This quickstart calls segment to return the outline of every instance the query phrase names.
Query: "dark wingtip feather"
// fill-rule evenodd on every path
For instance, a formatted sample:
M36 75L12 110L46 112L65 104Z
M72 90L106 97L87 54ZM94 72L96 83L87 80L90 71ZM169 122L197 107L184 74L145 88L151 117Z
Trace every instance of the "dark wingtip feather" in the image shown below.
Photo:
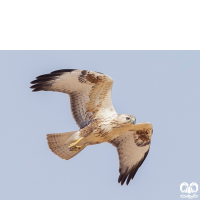
M123 185L126 179L128 174L127 173L128 167L125 172L120 174L119 178L118 179L118 183L122 182L121 183L121 185Z
M34 92L41 91L43 89L38 88L36 88L31 91Z
M42 74L44 75L37 76L36 79L40 80L48 78L51 78L55 75L49 74Z
M123 177L121 181L121 185L123 185L127 178L128 174L126 173Z
M128 185L131 179L133 179L139 167L137 168L137 165L133 166L129 174L128 179L127 179L126 183ZM137 168L137 169L136 168Z
M35 84L33 85L29 88L34 89L31 91L35 92L45 90L45 87L49 85L47 84Z
M29 88L34 89L35 87L35 85L33 85Z
M58 73L71 72L75 70L78 70L76 69L59 69L61 70L56 70L50 73L53 74Z
M126 182L126 185L128 185L131 179L133 179L141 165L142 165L147 156L149 152L149 149L144 155L144 156L137 164L133 166L131 170L128 171L128 167L124 173L121 173L121 169L120 171L120 175L118 179L118 183L120 183L120 181L122 186L124 184L125 180ZM127 179L127 182L126 180L126 179ZM128 177L128 179L127 178Z
M67 72L71 72L77 69L59 69L61 70L57 70L52 72L48 74L44 74L37 77L36 76L36 80L34 80L30 83L33 84L35 84L30 87L32 90L33 88L33 92L35 92L43 90L48 90L52 83L50 83L56 79L56 78L60 76L64 73Z
M31 84L41 83L51 81L52 79L52 77L48 77L48 78L37 79L31 82Z

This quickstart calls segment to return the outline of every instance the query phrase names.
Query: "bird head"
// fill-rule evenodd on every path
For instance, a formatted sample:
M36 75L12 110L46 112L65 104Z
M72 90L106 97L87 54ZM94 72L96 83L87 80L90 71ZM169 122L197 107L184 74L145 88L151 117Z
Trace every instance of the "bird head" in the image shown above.
M136 122L136 118L132 115L122 114L119 116L119 119L122 123L127 124L134 124L135 126Z

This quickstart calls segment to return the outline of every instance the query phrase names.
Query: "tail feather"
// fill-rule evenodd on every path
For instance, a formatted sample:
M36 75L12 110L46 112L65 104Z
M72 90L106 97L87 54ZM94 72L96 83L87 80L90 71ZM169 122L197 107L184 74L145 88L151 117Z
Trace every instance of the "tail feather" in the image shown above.
M67 160L73 157L81 151L84 149L82 149L78 151L70 151L68 147L70 145L65 143L68 138L74 133L77 131L73 131L73 132L62 133L58 134L47 134L47 137L48 145L52 152L54 153L61 158Z

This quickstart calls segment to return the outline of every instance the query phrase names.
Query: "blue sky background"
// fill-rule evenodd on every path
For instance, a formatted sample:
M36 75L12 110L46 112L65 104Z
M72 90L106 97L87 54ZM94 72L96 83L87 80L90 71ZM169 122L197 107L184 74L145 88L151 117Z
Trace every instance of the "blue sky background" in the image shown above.
M200 51L0 51L1 95L0 114L1 118L0 161L0 200L56 200L74 200L85 199L100 200L104 199L108 200L135 199L143 200L150 199L164 199L168 200L179 199L181 194L179 187L182 182L197 182L200 186L200 133L199 129L200 119ZM121 114L132 114L137 117L137 122L148 121L152 123L154 128L150 153L129 186L117 184L118 174L118 156L115 148L107 143L88 147L75 157L67 161L61 159L52 153L46 143L46 133L58 133L79 130L71 115L68 95L54 92L44 92L32 93L30 89L30 81L34 80L36 76L60 69L68 68L85 69L102 72L112 77L114 81L112 93L113 103L117 112ZM200 192L196 193L200 196Z

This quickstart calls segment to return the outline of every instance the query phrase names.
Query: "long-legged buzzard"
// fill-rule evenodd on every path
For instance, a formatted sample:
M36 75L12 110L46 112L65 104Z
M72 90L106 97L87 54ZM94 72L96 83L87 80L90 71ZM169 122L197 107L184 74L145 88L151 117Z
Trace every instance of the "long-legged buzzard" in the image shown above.
M153 131L152 123L136 123L136 119L134 116L125 114L118 114L115 110L112 103L111 93L113 82L112 78L102 73L85 70L63 69L39 76L35 80L31 82L33 91L56 91L68 94L70 98L71 110L73 116L77 124L81 130L57 134L48 134L47 137L48 144L51 151L61 158L68 160L83 150L87 146L107 142L116 147L118 152L120 165L119 170L120 173L118 181L122 186L126 180L127 186L132 178L133 179L138 169L142 164L148 154L150 147L151 138Z

